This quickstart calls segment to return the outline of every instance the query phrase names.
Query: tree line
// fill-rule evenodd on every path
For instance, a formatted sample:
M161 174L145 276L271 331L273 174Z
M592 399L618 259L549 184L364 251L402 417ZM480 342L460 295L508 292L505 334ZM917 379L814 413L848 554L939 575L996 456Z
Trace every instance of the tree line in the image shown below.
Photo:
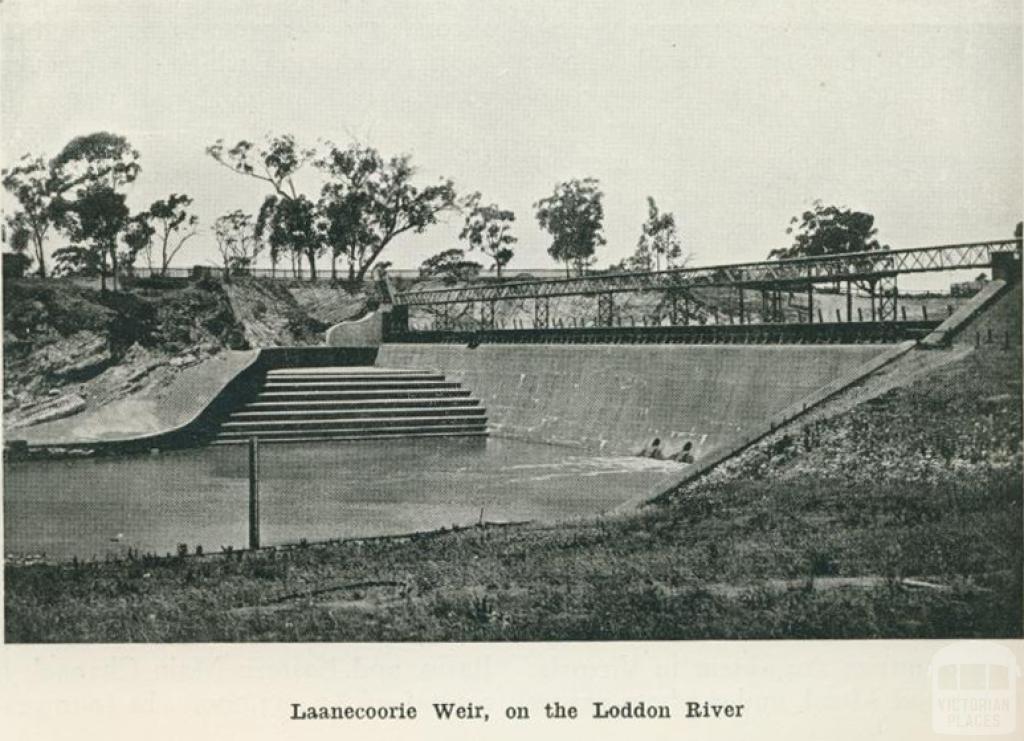
M483 267L465 258L468 251L482 254L498 279L515 254L514 211L485 200L479 191L459 197L451 178L417 185L410 155L385 156L372 147L356 143L342 147L327 141L314 148L302 146L289 134L268 136L260 142L241 140L230 146L220 139L206 148L207 156L239 176L263 182L268 191L257 210L236 209L218 216L210 227L226 276L249 269L260 254L267 254L273 274L286 264L297 277L306 271L314 281L329 259L331 281L361 283L372 268L391 264L381 259L392 242L402 234L423 232L451 211L464 219L459 238L466 248L445 250L424 263L424 273L450 271L452 265ZM34 262L38 275L98 275L105 291L108 279L115 290L119 275L132 273L141 259L152 272L164 276L182 247L201 232L191 195L175 192L133 213L127 203L126 190L141 174L140 154L124 137L104 131L74 138L52 159L29 154L1 173L3 185L19 206L5 221L5 241L27 264ZM552 238L547 252L570 271L581 273L594 264L596 249L603 245L603 193L596 178L582 178L558 183L550 195L534 203L536 221ZM679 264L682 254L673 214L659 212L653 199L649 199L649 214L634 254L613 268L644 270ZM308 193L298 186L296 176L306 167L320 175L319 189ZM52 271L45 247L51 238L62 242L52 255Z
M332 281L360 283L372 269L386 267L385 252L401 234L423 232L451 211L464 219L458 238L466 247L443 250L421 264L421 274L458 279L472 278L484 268L466 255L480 252L499 279L514 256L516 214L474 192L460 196L450 178L419 185L410 155L387 156L364 144L303 146L291 135L284 134L228 145L219 139L205 149L209 157L238 176L262 182L268 191L257 210L238 209L219 215L210 226L226 276L248 270L260 254L267 254L274 274L284 263L294 274L316 280L327 258ZM39 277L50 273L45 246L51 238L62 240L52 256L54 274L98 275L105 290L108 278L115 289L119 274L131 274L141 258L155 274L164 275L185 244L199 234L200 226L190 195L174 192L133 214L126 202L126 190L141 174L140 155L123 136L103 131L71 139L53 159L28 154L2 173L3 185L17 203L17 209L4 219L5 242L26 267L34 261ZM580 178L557 183L551 194L533 203L537 223L550 237L547 253L570 273L582 274L595 265L597 249L604 245L604 194L597 178ZM770 259L889 249L877 239L873 214L815 201L811 208L790 220L791 245L770 251ZM653 197L647 197L648 212L632 255L608 268L614 271L647 271L683 267L689 262L674 213L661 211ZM319 174L319 189L306 192L299 187L296 175L307 168Z

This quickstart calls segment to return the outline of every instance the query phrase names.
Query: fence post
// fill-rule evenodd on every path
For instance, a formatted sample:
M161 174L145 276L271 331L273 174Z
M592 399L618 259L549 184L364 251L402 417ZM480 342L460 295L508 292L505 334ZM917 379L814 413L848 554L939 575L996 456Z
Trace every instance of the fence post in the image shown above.
M249 549L260 549L259 497L259 447L258 438L250 436L248 449L249 475Z

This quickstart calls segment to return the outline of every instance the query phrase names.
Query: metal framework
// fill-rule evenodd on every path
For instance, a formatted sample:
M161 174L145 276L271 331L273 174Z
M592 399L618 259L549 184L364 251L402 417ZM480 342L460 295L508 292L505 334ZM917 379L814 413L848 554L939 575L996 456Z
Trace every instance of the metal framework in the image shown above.
M814 284L844 281L869 282L881 288L877 320L896 317L895 276L903 274L990 267L993 252L1021 251L1021 239L858 253L669 270L656 272L607 274L552 280L517 281L458 287L407 291L392 294L395 305L418 306L534 299L538 327L548 327L547 298L580 295L598 296L605 308L600 317L606 320L614 311L614 303L600 297L623 292L668 291L691 288L728 286L773 291L806 289L812 297Z

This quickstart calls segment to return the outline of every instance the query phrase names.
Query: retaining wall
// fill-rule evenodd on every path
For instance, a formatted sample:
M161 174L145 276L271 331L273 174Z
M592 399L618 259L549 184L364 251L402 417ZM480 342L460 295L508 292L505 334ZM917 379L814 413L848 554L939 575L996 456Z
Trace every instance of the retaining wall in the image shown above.
M691 441L697 459L733 445L752 429L887 351L888 346L870 345L512 345L484 344L479 346L384 343L378 352L377 364L384 367L437 370L470 389L487 407L492 435L575 446L610 454L636 453L656 437L661 438L669 455Z

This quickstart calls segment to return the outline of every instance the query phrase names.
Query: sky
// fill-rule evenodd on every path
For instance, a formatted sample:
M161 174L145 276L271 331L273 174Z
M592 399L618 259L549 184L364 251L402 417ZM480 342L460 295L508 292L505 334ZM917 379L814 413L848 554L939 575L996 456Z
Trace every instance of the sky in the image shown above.
M1022 10L1018 1L833 3L797 0L771 2L344 2L189 0L3 0L0 11L0 155L5 168L26 152L52 157L73 136L106 129L123 135L141 152L142 175L130 188L129 205L138 210L174 191L191 194L203 228L174 264L211 264L217 257L210 227L218 215L236 208L255 212L268 190L217 165L203 150L215 140L257 139L268 133L293 133L302 143L360 141L388 154L410 153L421 185L449 176L462 194L474 191L516 213L517 252L510 269L553 266L532 206L562 180L598 177L604 193L606 246L597 253L602 267L633 251L650 197L674 215L695 265L763 259L771 249L787 245L788 221L816 199L874 213L880 239L895 248L1006 238L1022 214ZM459 247L460 216L418 235L401 236L383 255L397 267L411 268L441 250ZM313 170L300 177L300 187L315 198L320 180Z

